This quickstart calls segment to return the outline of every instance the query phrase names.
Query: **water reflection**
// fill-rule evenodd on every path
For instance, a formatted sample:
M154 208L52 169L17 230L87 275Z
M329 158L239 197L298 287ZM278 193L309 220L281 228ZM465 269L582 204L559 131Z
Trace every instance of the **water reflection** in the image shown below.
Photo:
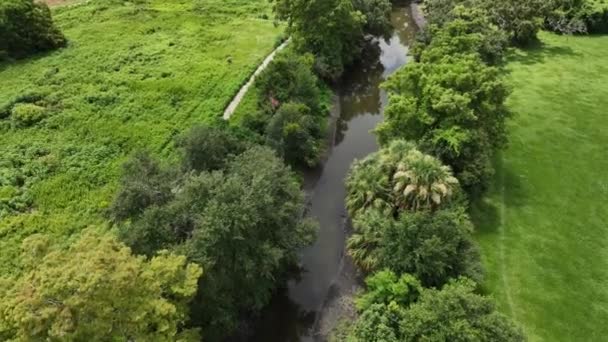
M325 164L318 172L318 178L310 191L311 203L310 215L319 220L320 228L316 243L302 251L301 260L303 271L298 278L290 281L287 289L277 294L254 328L255 336L250 341L278 341L283 342L315 340L314 328L325 309L329 299L342 289L354 286L355 277L343 274L355 272L345 271L344 252L346 211L344 207L345 189L343 181L353 161L377 150L376 139L370 131L382 120L382 113L387 101L386 93L379 88L380 84L391 74L407 62L407 41L413 41L415 33L415 25L411 19L409 8L395 6L391 18L395 30L389 39L376 39L371 42L362 62L352 68L343 81L339 97L340 116L338 120L334 145Z

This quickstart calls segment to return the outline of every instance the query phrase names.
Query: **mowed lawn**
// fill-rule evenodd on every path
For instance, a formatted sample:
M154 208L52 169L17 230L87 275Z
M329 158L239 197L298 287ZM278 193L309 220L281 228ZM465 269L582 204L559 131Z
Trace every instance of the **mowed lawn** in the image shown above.
M61 6L53 9L54 19L69 40L69 47L16 62L0 63L0 251L0 273L12 270L22 240L33 233L48 232L62 239L90 225L105 223L104 214L116 192L122 163L134 150L147 149L166 160L175 156L174 137L195 124L220 118L225 107L259 64L273 49L283 28L273 25L271 5L267 0L160 0L134 1L96 0L72 6ZM16 119L13 109L27 104L41 107L44 112L26 125Z
M531 341L605 341L608 335L608 37L567 37L542 33L542 47L515 52L508 63L513 93L508 104L515 115L510 122L510 145L496 161L498 171L489 195L474 206L473 213L479 227L478 236L487 273L485 288L497 299L501 310L515 319L524 329Z

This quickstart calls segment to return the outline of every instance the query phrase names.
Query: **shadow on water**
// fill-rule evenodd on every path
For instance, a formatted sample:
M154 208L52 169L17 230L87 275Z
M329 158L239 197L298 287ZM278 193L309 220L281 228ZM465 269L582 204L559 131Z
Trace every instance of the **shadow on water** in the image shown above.
M387 39L373 39L367 49L361 63L352 67L342 81L336 102L337 119L335 136L325 164L309 176L310 215L319 221L320 227L316 243L300 252L301 273L298 278L289 281L286 289L279 291L253 328L253 335L248 341L280 342L324 340L330 327L325 322L329 320L334 322L344 314L338 304L341 296L350 295L361 285L356 269L345 255L344 247L349 227L344 203L345 193L344 180L353 161L364 157L378 149L375 137L370 131L381 121L383 109L387 102L387 95L379 86L387 77L407 62L407 42L413 41L416 30L415 24L411 18L409 7L395 5L391 17L394 28L393 35Z

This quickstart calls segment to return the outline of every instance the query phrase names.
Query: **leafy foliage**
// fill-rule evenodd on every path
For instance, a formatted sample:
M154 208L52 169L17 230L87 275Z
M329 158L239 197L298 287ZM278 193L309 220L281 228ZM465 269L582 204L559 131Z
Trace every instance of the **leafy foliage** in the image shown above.
M376 34L388 28L388 16L391 4L388 0L274 0L277 18L288 22L288 31L292 35L297 50L312 53L316 56L316 71L325 78L336 79L343 73L345 66L351 65L360 54L365 33L371 33Z
M180 176L171 189L160 190L172 196L166 203L151 203L141 214L134 216L120 225L121 237L139 253L151 254L160 249L174 249L186 255L191 260L204 266L206 274L201 283L197 300L206 309L192 313L194 322L202 326L208 339L217 339L231 332L235 327L239 314L245 311L255 311L267 304L281 274L296 260L296 251L310 242L314 235L315 225L303 218L304 208L304 199L295 176L269 148L257 146L249 149L229 161L223 170L211 172L189 173ZM132 188L133 181L144 177L140 175L125 175L124 188ZM146 193L148 187L142 186Z
M320 126L319 121L325 118L324 116L314 115L306 105L295 103L286 103L280 107L276 114L272 117L268 123L266 131L266 136L269 143L287 162L293 165L303 165L312 167L318 164L322 149L321 143L323 136L323 131Z
M403 320L400 326L400 332L403 340L438 340L461 341L503 341L507 342L524 341L525 339L521 331L505 316L496 310L491 300L474 293L475 285L473 281L464 278L444 286L441 290L433 289L424 289L418 302L405 311Z
M486 66L476 54L442 56L441 50L428 48L421 54L421 62L408 64L393 75L384 85L390 95L390 102L385 111L385 120L376 130L381 142L385 144L392 139L398 138L416 141L422 150L436 156L444 162L452 167L456 176L464 187L470 190L484 185L493 171L490 161L493 151L505 145L506 139L505 120L509 114L504 103L509 92L503 81L497 68Z
M441 290L433 289L423 289L417 302L407 306L399 305L394 301L387 305L383 303L374 304L362 312L360 316L354 325L351 335L346 338L347 342L388 341L392 342L404 341L524 341L525 339L521 331L509 321L507 317L497 312L490 299L481 296L474 293L475 283L468 279L462 278L444 286Z
M357 309L360 311L364 311L370 308L375 304L388 304L395 303L401 306L408 306L418 300L422 287L420 283L416 278L409 274L404 274L399 277L392 271L388 270L383 270L372 275L366 278L365 282L368 290L356 299Z
M398 273L410 273L417 276L424 286L440 286L452 278L464 275L480 280L481 276L479 256L472 239L473 226L463 207L458 204L452 207L432 212L426 211L403 214L397 219L386 217L376 210L368 210L354 221L355 232L348 240L347 247L355 262L368 272L387 268Z
M393 140L388 146L360 161L354 163L346 181L347 189L347 207L353 217L368 208L375 208L390 216L396 216L402 211L434 210L441 206L458 188L458 181L453 177L450 168L443 165L435 158L420 152L413 144L403 140Z
M421 60L421 54L426 49L430 50L426 58L432 60L438 60L446 54L454 55L470 53L478 53L487 64L497 64L501 62L508 43L508 37L506 33L492 22L486 11L477 7L470 7L459 5L452 7L435 9L433 6L438 7L442 1L430 1L428 12L437 14L430 17L429 24L424 30L420 40L415 45L413 53L417 60Z
M39 2L32 0L0 0L0 61L3 57L22 58L33 53L54 49L60 47L65 46L66 42L65 38L58 28L54 25L49 8L44 2Z
M4 286L0 286L0 338L23 340L79 340L96 341L113 340L198 341L198 333L194 330L183 330L188 311L188 303L197 291L197 279L203 274L199 266L187 262L185 257L162 252L148 261L141 257L133 256L128 248L112 237L88 230L68 249L50 246L44 236L34 235L24 241L22 255L23 273L15 279L5 281Z

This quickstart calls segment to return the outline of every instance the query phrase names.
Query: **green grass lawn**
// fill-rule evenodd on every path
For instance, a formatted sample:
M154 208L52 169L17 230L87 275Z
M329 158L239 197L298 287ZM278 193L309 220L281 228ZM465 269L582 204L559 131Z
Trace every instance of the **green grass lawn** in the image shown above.
M473 213L479 227L478 236L487 273L486 288L497 299L501 310L515 319L524 329L531 341L603 341L608 335L608 58L608 37L566 37L542 33L542 47L513 53L508 64L513 92L508 104L515 116L510 122L510 145L497 160L497 173L489 195L474 206Z
M0 273L11 270L21 239L35 232L48 232L62 238L89 225L104 222L104 212L114 196L122 162L135 149L145 148L167 159L174 155L173 137L195 124L220 118L224 108L257 66L273 48L282 28L273 26L270 3L266 0L155 0L127 2L111 0L97 0L74 6L58 7L53 10L55 21L70 41L67 48L15 62L0 64L0 251ZM13 109L26 103L35 104L43 108L42 119L25 128L17 119Z

